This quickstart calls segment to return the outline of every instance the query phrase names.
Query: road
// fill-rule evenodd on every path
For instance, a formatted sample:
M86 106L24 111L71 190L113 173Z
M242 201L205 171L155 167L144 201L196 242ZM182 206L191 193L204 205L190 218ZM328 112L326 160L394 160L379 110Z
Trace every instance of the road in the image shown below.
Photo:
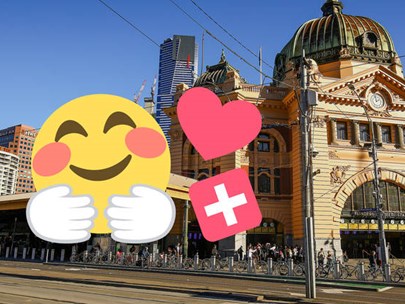
M0 303L9 304L20 304L24 303L37 304L54 304L59 303L83 304L172 303L219 303L223 304L260 302L265 303L366 303L404 303L405 295L405 287L395 287L382 292L346 289L336 286L317 288L318 298L311 301L305 299L305 292L304 285L285 282L273 282L235 278L214 277L202 275L176 274L142 271L127 271L119 270L86 268L82 267L6 261L0 261Z

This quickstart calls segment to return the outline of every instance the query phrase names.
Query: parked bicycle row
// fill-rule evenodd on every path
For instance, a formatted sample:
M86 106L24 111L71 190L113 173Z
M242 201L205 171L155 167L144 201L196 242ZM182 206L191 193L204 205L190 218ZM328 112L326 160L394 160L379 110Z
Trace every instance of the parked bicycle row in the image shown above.
M210 258L199 259L198 254L193 258L184 258L178 255L169 255L165 254L144 256L144 255L122 253L115 255L111 252L96 252L90 253L86 251L79 254L72 255L70 262L75 263L104 264L115 265L124 265L129 267L152 268L183 269L187 270L189 269L207 271L216 271L246 273L252 273L277 276L290 276L301 277L305 276L305 267L303 263L294 263L294 259L280 260L282 259L274 260L270 258L265 261L257 259L251 258L236 261L234 257L220 258L213 256ZM389 272L390 276L387 280L382 268L376 265L374 267L366 266L363 262L355 266L336 262L331 262L324 265L317 265L315 273L318 278L335 279L342 279L372 281L391 281L397 283L404 280L405 276L405 267L392 267Z
M305 277L305 267L303 263L297 263L292 259L285 260L268 258L267 260L262 260L255 258L249 258L241 260L237 260L233 257L221 258L219 255L208 258L200 259L198 254L192 258L184 258L180 255L174 254L151 254L146 250L142 251L142 254L120 252L118 250L115 255L112 251L103 252L99 250L94 250L90 252L86 250L80 253L73 252L68 261L72 263L100 265L120 265L129 267L148 268L158 268L226 272L230 272L258 274L277 276ZM397 283L405 280L405 266L392 266L392 268L387 272L391 274L387 279L382 267L375 264L367 266L363 263L354 266L337 262L329 262L323 265L317 265L315 274L318 278L372 281L391 281ZM58 252L54 249L49 249L23 248L22 254L15 248L11 248L7 247L2 255L6 259L38 260L46 262L65 262L65 250L63 249Z

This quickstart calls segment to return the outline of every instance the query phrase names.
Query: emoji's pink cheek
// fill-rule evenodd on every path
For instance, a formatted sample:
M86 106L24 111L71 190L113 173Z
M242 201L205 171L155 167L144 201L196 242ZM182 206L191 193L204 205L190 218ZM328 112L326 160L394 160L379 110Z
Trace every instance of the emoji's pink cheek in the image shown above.
M70 161L71 153L69 148L66 144L57 142L55 143L51 143L43 147L37 152L33 161L33 168L38 175L45 176L52 176L58 173L64 169Z
M154 158L159 156L165 151L166 147L166 143L165 139L161 134L154 130L149 128L144 128L136 128L129 132L126 137L125 141L128 148L132 153L137 155L143 158Z

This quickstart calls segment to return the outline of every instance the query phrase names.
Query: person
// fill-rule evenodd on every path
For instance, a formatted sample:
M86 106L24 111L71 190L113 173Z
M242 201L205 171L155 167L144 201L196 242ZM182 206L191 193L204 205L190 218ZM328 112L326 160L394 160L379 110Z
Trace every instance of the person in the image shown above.
M325 256L324 253L323 248L320 248L320 251L319 251L317 256L318 260L318 265L321 267L323 267L324 263Z
M257 248L256 250L252 245L249 245L248 252L248 259L252 259L254 258L254 254L257 252Z
M370 254L369 253L369 258L370 268L375 268L377 263L377 254L375 250L372 250Z
M142 258L146 260L149 256L149 252L148 247L145 246L142 252Z
M278 254L278 258L283 261L284 261L285 257L284 253L282 249L283 248L281 248L277 250Z
M168 246L167 252L169 252L167 254L169 255L167 256L171 256L175 253L174 252L171 246Z
M136 248L136 246L134 245L132 245L129 251L130 253L127 257L127 261L132 264L133 263L135 262Z
M132 245L130 249L130 253L133 254L135 254L136 250L136 246L134 245Z
M243 258L243 254L244 250L243 252L243 246L240 246L238 250L237 251L237 252L240 262Z
M381 246L377 245L379 246L376 245L376 257L378 266L381 266L382 264L382 259Z
M345 263L349 261L349 258L347 254L347 251L343 251L343 260Z
M212 249L212 253L211 251L212 256L213 256L217 257L218 255L218 250L216 245L214 244L213 248Z
M327 254L327 267L330 267L332 264L333 259L332 254L328 249Z
M176 251L176 255L178 256L182 255L182 246L180 242L178 244L177 242Z
M99 243L100 242L97 242L92 249L93 252L96 253L100 253L101 249L101 247Z
M116 260L118 264L119 262L119 265L122 261L123 257L123 249L120 247L117 252L116 255Z

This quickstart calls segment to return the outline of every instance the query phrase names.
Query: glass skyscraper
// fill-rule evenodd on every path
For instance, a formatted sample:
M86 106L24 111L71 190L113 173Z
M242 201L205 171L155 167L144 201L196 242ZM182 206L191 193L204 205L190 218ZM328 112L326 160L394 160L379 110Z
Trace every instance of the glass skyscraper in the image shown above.
M164 113L163 109L172 106L174 101L174 95L176 87L179 83L184 83L190 87L192 86L197 75L198 67L198 47L195 42L195 36L190 36L174 35L173 38L166 39L160 47L159 71L156 113L156 118L164 133L170 145L170 138L168 134L172 120Z

